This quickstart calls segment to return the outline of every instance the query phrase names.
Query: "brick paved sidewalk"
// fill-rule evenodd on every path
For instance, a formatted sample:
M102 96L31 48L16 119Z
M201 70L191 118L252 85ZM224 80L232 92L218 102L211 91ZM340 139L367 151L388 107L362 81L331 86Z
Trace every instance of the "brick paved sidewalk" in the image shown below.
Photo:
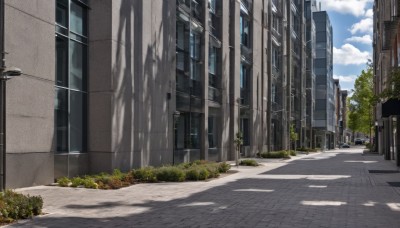
M44 212L48 214L14 224L9 227L297 227L369 227L400 228L400 187L391 187L387 182L400 182L400 173L370 173L369 170L398 170L393 163L383 160L381 156L363 156L361 149L354 148L300 156L290 160L262 160L263 167L240 167L238 173L207 182L140 184L123 189L106 191L98 190L63 188L44 186L17 190L32 195L41 194L45 202Z

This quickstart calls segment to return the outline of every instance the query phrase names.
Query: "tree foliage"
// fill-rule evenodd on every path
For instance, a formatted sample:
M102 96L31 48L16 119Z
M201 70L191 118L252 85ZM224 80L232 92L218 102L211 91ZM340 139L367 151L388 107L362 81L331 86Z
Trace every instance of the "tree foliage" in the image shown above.
M376 97L379 99L395 99L400 100L400 69L396 67L391 72L388 78L387 85L387 87Z
M371 64L368 64L367 69L362 71L358 78L356 80L354 86L353 95L349 98L348 102L349 112L349 120L348 127L353 131L357 132L361 132L367 134L370 132L372 125L373 110L375 99L373 92L373 69Z

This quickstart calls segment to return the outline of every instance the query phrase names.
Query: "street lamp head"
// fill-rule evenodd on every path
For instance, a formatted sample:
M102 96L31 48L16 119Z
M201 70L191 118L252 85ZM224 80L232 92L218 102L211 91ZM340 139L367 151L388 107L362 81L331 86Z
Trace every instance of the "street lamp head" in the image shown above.
M1 76L6 77L20 76L22 74L22 70L16 67L8 67L3 70L3 75Z

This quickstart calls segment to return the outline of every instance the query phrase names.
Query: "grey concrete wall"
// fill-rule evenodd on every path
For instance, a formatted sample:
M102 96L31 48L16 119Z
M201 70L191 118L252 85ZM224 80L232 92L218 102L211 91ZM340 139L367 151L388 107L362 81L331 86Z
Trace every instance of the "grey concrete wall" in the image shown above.
M221 102L221 123L220 127L221 131L220 142L221 142L220 147L221 148L219 156L219 161L224 161L231 157L232 143L232 139L231 126L230 124L232 116L230 114L233 106L229 103L233 102L230 98L231 91L230 84L230 76L232 73L230 70L230 27L229 28L230 20L229 14L230 12L230 1L221 1L222 14L221 19L222 28L221 35L221 65L222 63L221 72L221 95L222 93Z
M89 141L90 166L92 172L105 171L110 171L115 168L126 170L141 166L166 164L172 162L172 114L175 109L175 104L173 100L168 100L167 93L174 99L173 88L175 84L175 1L140 0L134 1L125 0L107 1L91 1L90 24L90 60Z
M53 162L54 140L54 91L55 69L55 30L54 26L55 20L55 1L37 0L24 1L14 0L5 0L5 51L9 53L6 57L6 65L21 68L24 74L7 82L6 144L7 142L6 188L12 188L29 186L52 183L54 179L54 166Z

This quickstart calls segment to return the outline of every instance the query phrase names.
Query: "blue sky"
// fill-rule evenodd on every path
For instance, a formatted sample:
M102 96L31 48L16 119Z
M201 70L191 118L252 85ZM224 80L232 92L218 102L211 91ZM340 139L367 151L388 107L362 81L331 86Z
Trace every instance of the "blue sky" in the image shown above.
M356 78L366 66L368 59L372 59L372 39L373 35L372 30L372 12L373 0L319 0L322 6L322 10L326 10L329 15L333 29L334 58L333 62L334 62L333 70L334 78L338 78L340 81L341 89L350 90L354 88L354 81Z

